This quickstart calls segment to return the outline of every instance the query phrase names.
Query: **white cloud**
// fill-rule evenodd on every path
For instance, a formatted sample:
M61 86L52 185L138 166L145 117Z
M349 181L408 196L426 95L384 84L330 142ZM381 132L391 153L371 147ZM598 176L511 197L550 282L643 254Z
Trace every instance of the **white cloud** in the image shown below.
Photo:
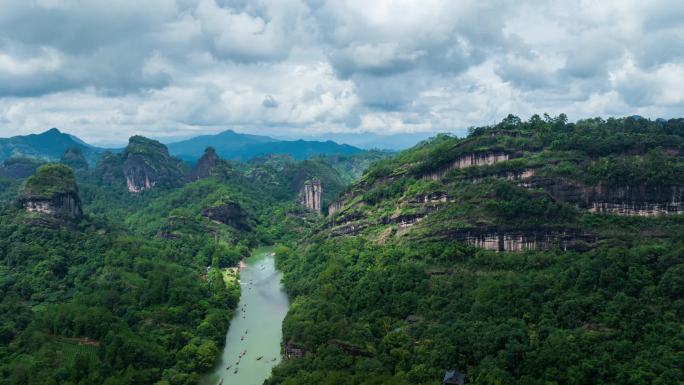
M123 141L134 132L157 137L177 137L232 128L256 133L282 135L313 135L325 132L373 132L464 131L467 126L493 123L510 113L526 117L534 113L566 113L572 118L640 114L653 117L684 116L684 27L684 3L672 0L652 1L625 0L620 2L523 0L515 3L503 1L395 0L259 0L250 2L215 0L135 0L74 2L55 0L0 1L0 136L40 131L55 126L93 141Z

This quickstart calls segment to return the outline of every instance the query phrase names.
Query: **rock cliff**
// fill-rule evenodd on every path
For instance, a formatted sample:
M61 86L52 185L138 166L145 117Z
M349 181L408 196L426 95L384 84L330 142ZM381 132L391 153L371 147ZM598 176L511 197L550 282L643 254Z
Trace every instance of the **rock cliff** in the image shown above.
M484 153L472 153L460 156L453 162L449 165L424 176L427 179L438 180L444 177L448 171L456 168L461 169L475 166L490 165L503 161L509 160L510 156L509 154L496 152L486 152Z
M252 227L249 224L247 215L240 205L234 202L230 202L206 208L202 211L202 215L210 219L233 227L239 230L248 230Z
M220 159L216 153L215 149L212 147L207 147L204 153L195 166L192 171L190 175L190 180L194 181L200 179L209 177L211 175L212 171L219 161Z
M70 168L60 164L47 164L38 168L35 174L28 179L19 196L18 202L26 211L46 214L53 217L63 219L79 219L82 215L81 201L78 193L78 189L73 172Z
M139 136L134 136L130 138L128 146L122 152L117 154L109 153L104 155L94 171L94 175L103 181L114 184L125 183L129 192L136 193L155 187L173 187L181 185L185 181L183 165L179 159L170 156L166 146L156 141Z
M651 186L647 185L631 186L611 186L599 183L593 186L586 186L576 182L557 178L534 178L526 183L526 187L542 188L557 200L572 204L578 208L594 212L631 216L654 216L668 214L684 213L684 205L681 200L684 196L684 186Z
M549 230L525 231L516 230L514 231L497 231L493 229L479 229L475 230L464 230L455 232L449 237L476 247L494 251L505 252L525 251L534 250L541 251L553 249L568 250L583 250L596 242L596 238L588 234L580 234L575 231L562 230L558 231Z
M305 181L301 190L299 199L301 204L307 208L314 211L320 213L322 208L321 200L322 194L322 188L321 183L319 179L313 179Z

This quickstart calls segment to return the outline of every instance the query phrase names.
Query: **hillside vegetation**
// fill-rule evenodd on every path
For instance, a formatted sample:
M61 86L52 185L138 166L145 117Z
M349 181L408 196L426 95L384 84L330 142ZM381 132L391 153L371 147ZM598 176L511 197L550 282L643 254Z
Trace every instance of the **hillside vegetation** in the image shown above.
M679 191L684 184L683 161L684 120L654 121L639 118L597 119L568 123L564 117L534 117L525 123L512 115L496 126L476 128L465 138L440 136L374 165L338 199L338 208L307 242L279 248L277 255L293 305L284 323L284 343L307 351L303 358L288 360L276 370L270 384L439 384L446 370L460 369L473 384L674 384L684 379L684 288L681 277L684 272L684 228Z
M276 368L267 384L440 385L446 371L457 369L473 384L678 384L684 376L684 204L684 120L592 119L570 124L564 116L521 119L511 115L497 125L471 129L467 138L440 135L394 155L378 152L315 157L302 161L275 153L240 163L219 158L211 147L193 167L170 155L164 144L135 136L121 153L104 153L91 173L73 148L61 159L78 170L59 164L42 165L32 177L18 176L41 162L18 160L17 177L0 179L0 318L0 384L61 385L90 384L191 385L215 364L239 296L239 285L224 281L221 269L234 266L256 246L274 244L291 306L283 325L283 352L296 352ZM321 183L323 214L301 205L302 186L313 180ZM79 211L58 221L48 220L65 206ZM54 191L68 191L70 200L42 201Z

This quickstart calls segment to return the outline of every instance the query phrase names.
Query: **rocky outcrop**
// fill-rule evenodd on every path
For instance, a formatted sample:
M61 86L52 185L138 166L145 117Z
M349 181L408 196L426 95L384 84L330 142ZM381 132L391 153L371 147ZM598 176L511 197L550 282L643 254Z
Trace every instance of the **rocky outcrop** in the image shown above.
M249 230L251 227L248 222L248 218L246 213L238 203L231 202L207 208L202 211L202 215L211 220L231 226L239 230Z
M42 213L57 217L65 217L75 219L82 216L82 211L80 199L77 194L59 194L50 199L32 198L22 199L21 204L28 212L35 212Z
M682 200L684 196L684 187L680 186L609 186L601 183L595 186L586 186L569 180L546 178L533 178L526 186L532 188L541 188L545 190L556 200L573 204L578 208L587 210L591 212L630 216L654 216L668 214L684 213L684 204Z
M571 231L537 230L539 231L499 231L492 229L472 229L470 230L460 230L450 234L450 238L455 239L468 244L479 248L501 252L516 252L532 250L542 251L554 249L569 250L580 250L585 249L596 240L588 234L581 234Z
M142 155L134 154L127 158L123 166L123 171L128 191L134 193L138 193L144 190L154 187L157 183L159 176L156 170L145 162Z
M70 167L75 170L88 170L88 163L86 158L82 150L79 146L74 145L69 147L61 157L59 162Z
M35 174L28 179L19 196L18 204L28 212L34 212L48 215L55 218L72 220L80 218L83 214L77 186L74 175L72 170L64 165L58 164L48 164L38 168Z
M212 171L219 161L220 159L213 147L208 147L193 169L190 175L190 180L197 180L209 177L211 175Z
M461 169L475 166L492 165L499 162L509 160L510 156L509 154L496 152L487 152L483 153L472 153L461 156L454 161L453 163L434 172L428 174L423 177L427 179L438 180L443 178L447 173L449 171L456 168Z
M304 206L310 210L315 211L319 213L321 212L322 204L321 200L322 194L322 188L321 183L319 179L314 179L305 181L300 193L299 202Z
M93 174L104 182L115 184L124 182L129 192L136 193L155 187L175 187L181 185L185 180L182 162L178 159L170 156L166 146L156 141L139 136L134 136L129 139L129 145L119 154L109 153L104 154Z

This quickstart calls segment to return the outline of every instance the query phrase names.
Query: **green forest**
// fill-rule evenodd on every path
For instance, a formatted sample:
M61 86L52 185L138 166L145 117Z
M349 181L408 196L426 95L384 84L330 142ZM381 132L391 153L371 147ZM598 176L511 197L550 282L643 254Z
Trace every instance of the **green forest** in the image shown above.
M170 155L162 143L134 136L125 151L104 153L94 164L72 148L59 164L34 161L31 176L0 174L0 385L54 385L190 385L215 366L240 297L240 286L224 279L220 269L235 266L257 246L276 245L276 259L291 306L283 324L282 352L294 346L303 353L279 364L266 384L315 385L441 384L446 371L457 369L473 384L492 385L678 384L684 380L684 119L652 120L636 117L568 121L566 116L535 115L526 121L511 115L498 124L470 129L466 138L442 134L395 154L373 151L300 160L276 154L239 162L211 158L209 151L193 166ZM323 185L321 214L302 205L301 186L314 177ZM56 215L68 209L72 216Z

